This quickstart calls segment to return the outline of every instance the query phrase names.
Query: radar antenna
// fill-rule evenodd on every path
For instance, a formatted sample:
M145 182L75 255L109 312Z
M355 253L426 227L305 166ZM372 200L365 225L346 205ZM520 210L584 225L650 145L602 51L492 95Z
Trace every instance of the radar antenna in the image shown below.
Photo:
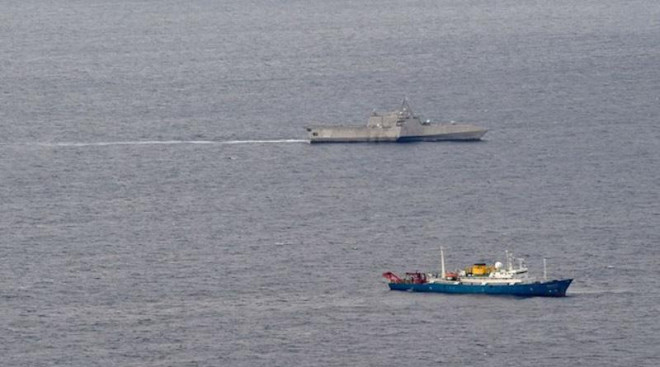
M399 116L405 118L411 117L414 116L413 112L407 101L407 97L404 97L401 107L399 111Z

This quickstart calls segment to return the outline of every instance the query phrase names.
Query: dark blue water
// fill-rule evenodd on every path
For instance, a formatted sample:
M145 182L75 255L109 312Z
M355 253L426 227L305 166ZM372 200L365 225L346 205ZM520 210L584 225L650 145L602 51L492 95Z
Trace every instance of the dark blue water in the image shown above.
M659 356L660 168L660 3L653 1L452 1L76 1L4 1L0 17L0 366L380 366L475 365L576 366L655 365ZM541 275L544 256L550 277L575 277L565 299L430 295L390 292L380 276L383 271L437 270L440 246L445 247L450 269L483 260L503 260L505 249L527 259L534 275ZM365 123L370 111L394 108L405 95L422 117L475 123L490 130L483 142L352 145L312 145L305 143L304 125L315 123Z

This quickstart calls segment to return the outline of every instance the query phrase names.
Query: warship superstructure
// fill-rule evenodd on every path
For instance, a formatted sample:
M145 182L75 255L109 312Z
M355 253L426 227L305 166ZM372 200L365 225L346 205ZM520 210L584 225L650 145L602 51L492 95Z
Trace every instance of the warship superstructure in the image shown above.
M370 116L366 126L311 126L306 128L309 133L310 143L337 143L360 142L400 142L423 141L469 141L480 140L487 130L470 124L454 123L433 123L429 120L423 120L418 116L414 114L405 98L400 108L396 110L382 114L375 112Z

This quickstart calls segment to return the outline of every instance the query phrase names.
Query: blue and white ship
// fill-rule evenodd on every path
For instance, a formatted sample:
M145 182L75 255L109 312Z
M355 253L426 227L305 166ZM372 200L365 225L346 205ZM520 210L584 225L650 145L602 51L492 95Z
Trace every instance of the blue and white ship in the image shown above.
M524 265L522 259L518 259L519 263L517 268L512 265L513 259L507 252L507 263L505 267L500 261L490 265L483 263L479 263L469 266L463 270L452 272L445 272L444 254L441 249L441 273L429 273L415 272L407 273L402 277L390 272L383 273L391 290L421 292L427 292L457 294L481 294L500 295L560 297L564 296L573 279L547 280L544 258L544 273L543 280L537 280L528 276L528 270Z

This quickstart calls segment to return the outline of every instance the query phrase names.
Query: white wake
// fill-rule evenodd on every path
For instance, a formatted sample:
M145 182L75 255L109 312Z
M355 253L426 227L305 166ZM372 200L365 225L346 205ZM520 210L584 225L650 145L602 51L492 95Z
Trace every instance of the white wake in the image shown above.
M47 147L98 147L109 146L132 145L165 145L188 144L226 145L247 144L274 144L297 143L309 143L309 140L295 139L276 139L272 140L231 140L223 141L201 140L167 140L161 141L157 140L145 141L124 141L102 142L56 142L52 143L46 142L29 143L15 144L18 145L33 145Z

